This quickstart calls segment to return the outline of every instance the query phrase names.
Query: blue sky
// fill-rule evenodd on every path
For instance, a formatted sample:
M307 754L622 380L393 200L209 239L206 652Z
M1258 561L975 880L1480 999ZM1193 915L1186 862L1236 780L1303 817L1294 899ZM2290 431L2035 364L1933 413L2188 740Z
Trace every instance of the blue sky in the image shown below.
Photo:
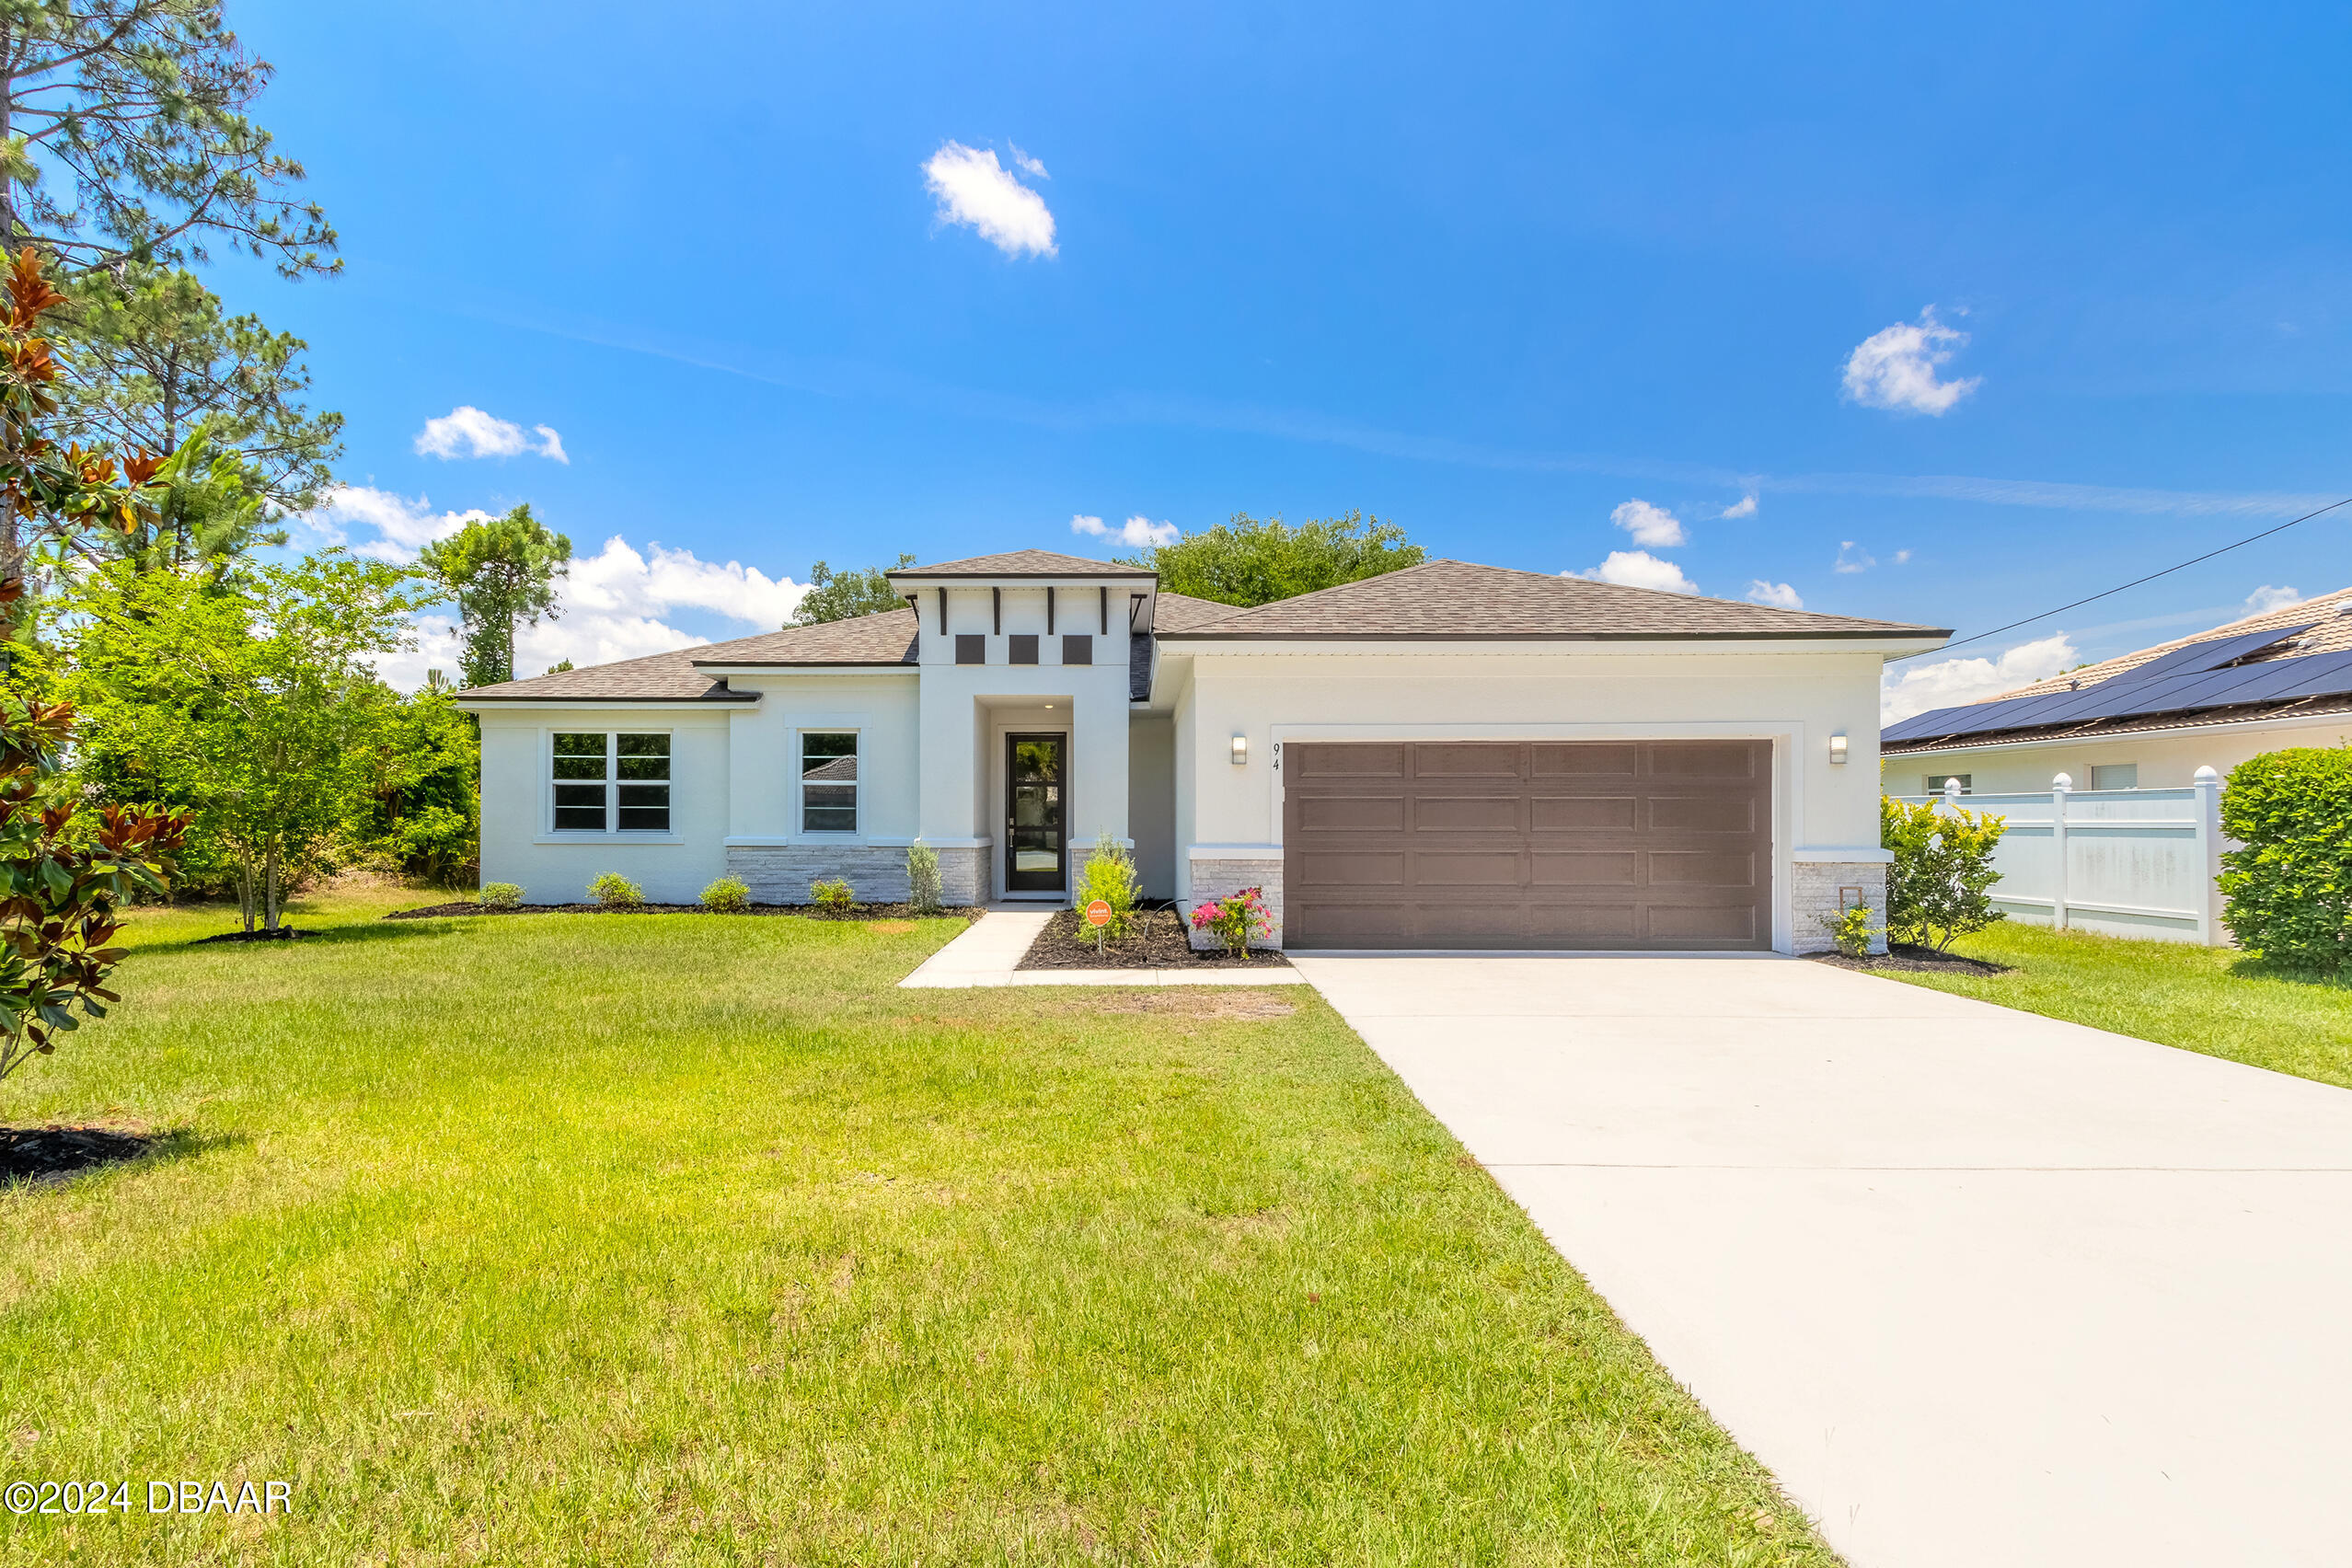
M391 552L463 513L527 501L576 543L571 613L526 644L524 660L613 657L767 628L817 559L838 566L1039 546L1110 554L1071 519L1200 528L1238 511L1297 519L1358 509L1401 522L1434 552L1542 571L1585 571L1980 630L2091 593L2352 492L2341 427L2352 406L2352 160L2336 83L2352 15L2322 7L1573 8L1178 7L1147 17L1115 8L411 4L369 6L231 0L232 23L280 73L260 110L343 234L345 276L292 284L230 264L213 274L232 303L310 339L319 401L350 416L345 500L319 528ZM2351 518L2318 521L2216 562L1968 651L2008 659L1915 678L1905 703L1966 694L2227 619L2261 589L2314 594L2352 582Z

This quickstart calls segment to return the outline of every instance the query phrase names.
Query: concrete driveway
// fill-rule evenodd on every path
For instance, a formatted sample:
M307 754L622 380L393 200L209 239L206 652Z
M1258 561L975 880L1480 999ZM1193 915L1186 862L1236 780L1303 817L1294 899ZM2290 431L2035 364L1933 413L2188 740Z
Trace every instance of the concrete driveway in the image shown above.
M2344 1564L2352 1547L2352 1092L1807 962L1771 958L1305 956L1296 963L1724 1424L1767 1464L1856 1565Z

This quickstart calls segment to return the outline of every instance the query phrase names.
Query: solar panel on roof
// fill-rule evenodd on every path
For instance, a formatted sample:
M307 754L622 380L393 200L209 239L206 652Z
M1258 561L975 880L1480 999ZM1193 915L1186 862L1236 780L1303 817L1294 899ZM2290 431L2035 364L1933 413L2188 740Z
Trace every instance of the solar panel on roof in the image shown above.
M2231 693L2231 702L2283 700L2301 697L2329 695L2351 688L2343 683L2346 671L2352 671L2352 652L2337 652L2277 661L2263 667L2267 672L2262 681Z
M2102 684L2135 683L2158 677L2196 673L2215 669L2273 645L2304 630L2317 622L2308 622L2192 643L2127 671L2121 672Z
M2163 712L2226 705L2240 699L2232 694L2265 679L2271 665L2250 665L2206 672L2127 688L2127 704L2112 710L2115 715Z
M2315 663L2333 662L2330 668L2312 672L2291 690L2281 695L2291 697L2311 697L2337 695L2352 691L2352 652L2315 656L2312 661Z

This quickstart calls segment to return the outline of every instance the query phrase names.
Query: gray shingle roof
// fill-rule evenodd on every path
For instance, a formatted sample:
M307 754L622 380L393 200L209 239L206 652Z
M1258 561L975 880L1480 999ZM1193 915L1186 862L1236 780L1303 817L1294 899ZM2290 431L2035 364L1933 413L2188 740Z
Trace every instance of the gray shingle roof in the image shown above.
M706 701L715 703L756 701L755 694L731 692L722 679L703 674L696 664L804 666L894 664L912 662L916 629L914 611L902 608L850 619L796 628L715 644L706 644L640 658L469 689L463 697L488 701Z
M928 565L897 569L884 573L888 579L953 577L1132 577L1149 580L1158 576L1153 571L1036 549L1026 549Z
M1950 635L1944 629L1713 599L1549 574L1443 559L1203 620L1177 630L1162 626L1162 634L1208 640L1382 638L1452 640L1811 639Z

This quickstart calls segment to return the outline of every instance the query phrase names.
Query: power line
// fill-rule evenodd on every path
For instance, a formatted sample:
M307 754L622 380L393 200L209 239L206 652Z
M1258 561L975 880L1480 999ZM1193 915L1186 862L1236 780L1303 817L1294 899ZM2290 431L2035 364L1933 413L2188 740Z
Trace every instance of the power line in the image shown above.
M1925 651L1941 652L1985 640L2120 593L2242 548L2352 502L2352 496L2247 537L2114 588L2053 609ZM1921 654L1901 655L1886 663L1897 663Z

